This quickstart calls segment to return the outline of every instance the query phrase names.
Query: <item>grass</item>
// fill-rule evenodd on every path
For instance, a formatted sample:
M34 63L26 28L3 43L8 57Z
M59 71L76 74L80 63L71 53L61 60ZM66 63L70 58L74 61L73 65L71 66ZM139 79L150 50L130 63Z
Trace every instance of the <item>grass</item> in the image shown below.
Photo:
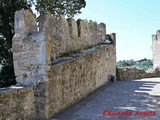
M72 51L70 52L61 53L58 57L60 58L64 57L68 57L72 55Z
M81 53L81 51L90 49L94 47L98 49L102 47L99 45L91 45L84 48L85 49L80 49L73 51L66 52L62 53L58 56L58 58L67 57L73 56L72 55L77 53Z

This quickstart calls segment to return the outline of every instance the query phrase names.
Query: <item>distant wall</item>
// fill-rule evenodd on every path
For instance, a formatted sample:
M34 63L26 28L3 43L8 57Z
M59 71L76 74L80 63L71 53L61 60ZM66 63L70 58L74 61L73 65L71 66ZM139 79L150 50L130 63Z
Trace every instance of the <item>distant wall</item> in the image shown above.
M133 79L131 80L136 79L146 78L159 77L160 75L158 72L156 72L148 73L143 70L144 69L130 68L117 68L117 80L129 80Z
M65 108L71 105L84 97L95 90L99 87L109 82L110 75L116 74L116 34L114 33L106 35L106 27L104 23L96 24L98 23L90 21L84 20L80 20L76 21L72 19L64 19L63 15L59 18L56 18L48 12L36 19L36 17L31 11L27 10L20 10L15 13L15 33L12 44L13 52L14 68L16 77L17 85L15 86L25 86L21 89L13 89L2 91L0 91L1 102L0 114L3 114L3 119L12 117L16 119L33 120L45 120L56 113ZM106 44L105 41L107 38L108 35L112 40L112 44ZM7 107L8 102L10 106Z
M159 55L160 51L160 30L158 30L157 29L156 34L152 35L152 53L153 65L154 69L159 68L160 68L160 53Z

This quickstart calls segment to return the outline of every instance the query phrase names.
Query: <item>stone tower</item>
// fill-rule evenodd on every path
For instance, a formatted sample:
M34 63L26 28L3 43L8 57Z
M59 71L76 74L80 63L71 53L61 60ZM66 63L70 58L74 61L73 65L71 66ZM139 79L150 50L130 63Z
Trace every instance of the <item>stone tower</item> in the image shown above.
M153 52L152 54L153 58L152 56L153 60L153 67L154 69L159 68L160 68L160 30L157 30L155 35L154 33L152 36L152 52Z

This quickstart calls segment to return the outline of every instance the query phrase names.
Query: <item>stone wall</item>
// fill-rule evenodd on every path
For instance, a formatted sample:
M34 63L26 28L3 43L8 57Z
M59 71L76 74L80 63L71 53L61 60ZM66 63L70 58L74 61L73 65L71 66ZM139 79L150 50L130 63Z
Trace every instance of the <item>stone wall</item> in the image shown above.
M100 48L96 49L88 54L78 57L78 58L52 65L51 69L52 70L48 71L48 76L49 80L47 84L47 109L48 107L47 113L49 116L57 112L62 109L67 107L76 102L87 95L93 91L97 88L103 85L108 82L109 82L109 76L116 73L115 72L116 68L115 63L115 50L113 46L114 45L107 45Z
M160 30L158 30L157 29L156 34L152 35L152 54L153 58L152 56L153 60L153 65L154 69L159 68L160 68L160 58L159 60L160 56L160 53L159 55L160 51Z
M70 19L66 20L63 15L59 18L56 18L46 11L45 14L36 19L36 17L31 11L27 10L20 10L15 13L15 34L13 38L13 55L15 72L17 83L20 84L26 85L33 84L40 81L43 82L43 81L47 81L45 68L46 69L50 68L51 62L53 60L57 58L62 53L73 51L80 49L83 49L88 46L95 45L99 43L102 43L106 38L106 27L104 23L96 24L98 23L90 21L84 20L78 20L76 21L72 19ZM38 26L37 24L36 20L37 22L38 20Z
M54 59L54 58L58 57L60 53L62 53L72 51L83 48L90 45L95 45L105 40L106 30L106 25L103 23L97 24L97 23L92 21L82 20L80 19L76 21L73 19L68 19L66 20L64 16L59 17L61 18L56 18L49 13L51 12L46 12L42 17L41 15L38 19L39 23L39 32L45 34L46 36L47 45L48 51L46 51L50 53L50 58Z
M15 13L15 34L12 41L13 56L14 64L14 69L16 77L16 80L19 85L30 85L40 81L46 81L46 76L45 72L46 64L46 35L39 32L37 32L37 23L36 16L28 10L20 10Z
M32 87L28 87L22 88L24 87L13 87L9 88L1 88L0 91L0 120L32 120L35 118L34 113L35 113L34 100L34 93Z
M142 69L132 68L117 68L117 80L130 80L137 79L146 78L159 77L160 75L158 71L152 72L146 72Z
M35 15L31 11L27 10L20 10L15 13L15 34L13 38L13 55L15 75L16 75L17 86L31 86L20 89L23 91L20 93L16 91L20 90L8 90L1 94L5 99L1 99L1 106L4 106L0 109L0 113L3 114L3 119L9 115L16 119L22 119L27 120L38 119L45 120L56 113L65 108L71 105L84 97L95 90L99 87L109 82L110 76L116 73L116 37L115 33L110 34L106 35L106 27L104 23L97 24L96 22L84 20L80 20L66 19L62 15L60 18L56 18L46 11L45 14L37 19ZM112 43L108 44L104 43L108 36L110 36ZM6 107L8 102L5 104L5 100L11 100L9 103L11 107ZM11 109L7 112L4 112L5 109ZM19 107L14 110L15 107ZM21 102L20 104L19 99Z

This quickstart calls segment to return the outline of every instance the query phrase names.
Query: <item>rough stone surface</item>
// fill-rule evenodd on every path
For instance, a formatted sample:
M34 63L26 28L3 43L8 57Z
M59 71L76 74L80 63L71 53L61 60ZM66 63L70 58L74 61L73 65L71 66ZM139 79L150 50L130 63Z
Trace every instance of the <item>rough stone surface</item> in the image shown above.
M157 29L156 34L152 35L152 51L153 65L154 69L159 68L160 68L160 58L159 60L160 56L160 53L159 55L160 51L160 31L158 30Z
M146 72L142 69L132 68L117 68L117 80L131 80L135 79L148 78L156 77L160 77L160 75L158 71L156 72L157 71L153 71L149 73L150 72Z
M46 95L47 101L47 106L48 110L47 111L50 117L53 113L57 113L58 111L63 109L69 106L75 102L76 102L90 93L97 88L103 85L108 82L109 82L109 76L116 73L115 72L116 68L115 63L116 63L114 53L115 55L115 50L113 49L113 45L106 45L99 49L83 56L81 56L75 59L57 64L51 66L51 70L49 71L48 72L48 76L49 80L47 86L47 97Z
M104 41L106 34L106 27L104 23L97 24L96 22L89 21L85 20L81 20L77 24L75 20L71 19L66 20L64 16L59 17L61 18L56 18L49 13L51 12L46 11L44 15L40 16L38 19L38 26L37 24L37 20L34 14L28 10L20 10L15 13L15 34L13 38L13 45L12 43L13 51L13 55L15 72L17 83L21 85L30 85L39 82L43 82L48 80L46 77L46 72L45 68L50 69L51 61L52 60L57 58L62 53L73 51L84 48L91 45L95 45L103 41ZM80 33L80 35L78 35L78 30Z
M25 9L18 11L15 12L15 24L14 22L15 28L15 33L20 33L22 35L27 35L29 34L37 31L37 27L36 23L37 23L36 19L36 15L33 14L32 11L28 10L23 10Z
M13 41L13 51L14 67L16 78L17 83L21 85L31 85L35 83L40 81L44 81L46 80L45 76L46 60L46 47L45 36L42 34L40 34L36 33L38 34L33 34L30 36L28 36L23 39L18 41L16 36L14 36ZM15 52L14 47L15 43L17 45L15 49L17 49ZM20 46L20 50L19 48Z
M31 93L35 99L31 101L27 100L34 105L34 115L37 116L33 119L41 120L45 120L54 114L78 101L96 89L109 81L110 75L116 74L116 34L114 33L110 34L110 37L114 40L113 44L101 44L106 38L106 27L104 23L96 24L98 23L90 21L84 20L76 21L72 19L66 20L64 16L59 17L61 18L56 18L47 11L43 15L38 18L38 24L37 26L35 15L28 10L21 10L16 12L15 17L15 34L13 38L13 45L12 43L13 50L14 68L16 77L17 85L33 86ZM76 52L81 50L81 54L74 54L70 60L70 56L60 56L63 54L67 54L71 52ZM31 99L31 96L28 96L28 99ZM32 108L31 104L27 106ZM100 48L95 46L100 45ZM12 116L12 111L10 113Z
M18 87L2 88L0 90L0 120L33 120L34 118L34 93L32 87L20 87L16 86Z
M13 50L14 70L15 70L16 80L19 85L32 85L36 82L43 81L47 80L45 78L46 57L46 36L43 34L37 32L37 22L36 17L31 11L27 10L20 10L15 13L15 34L13 38L13 42L12 46Z

